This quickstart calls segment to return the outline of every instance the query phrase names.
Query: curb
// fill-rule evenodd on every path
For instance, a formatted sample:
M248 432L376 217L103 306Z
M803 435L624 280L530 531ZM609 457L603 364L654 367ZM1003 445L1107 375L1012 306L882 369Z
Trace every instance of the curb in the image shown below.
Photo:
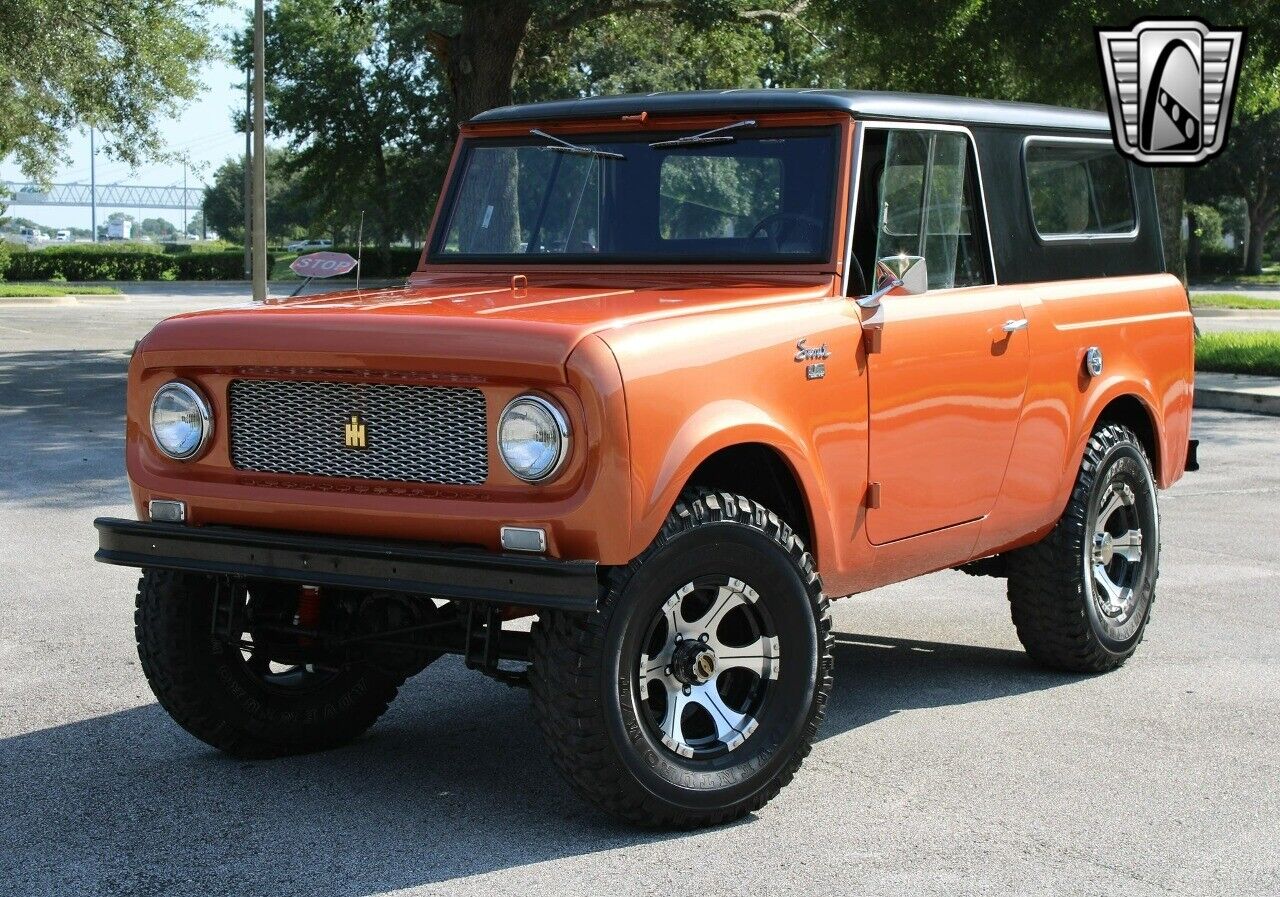
M1280 417L1280 390L1275 386L1276 378L1249 377L1241 375L1208 374L1198 372L1194 390L1194 407L1199 408L1253 413Z
M1225 390L1197 389L1195 393L1194 408L1256 413L1273 416L1280 416L1280 397L1268 396Z
M1226 317L1257 318L1267 318L1274 317L1280 319L1280 308L1272 309L1235 309L1192 306L1193 317L1203 318Z
M0 297L0 308L29 307L62 306L77 304L77 298L73 295L65 295L61 296Z

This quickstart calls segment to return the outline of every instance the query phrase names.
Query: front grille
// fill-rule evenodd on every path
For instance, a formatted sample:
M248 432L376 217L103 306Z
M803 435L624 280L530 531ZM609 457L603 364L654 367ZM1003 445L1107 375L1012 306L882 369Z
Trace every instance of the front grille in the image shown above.
M229 403L231 463L238 469L269 473L459 485L484 484L488 471L486 398L480 389L383 384L268 380L235 380L230 384ZM348 427L363 428L364 447L348 445Z

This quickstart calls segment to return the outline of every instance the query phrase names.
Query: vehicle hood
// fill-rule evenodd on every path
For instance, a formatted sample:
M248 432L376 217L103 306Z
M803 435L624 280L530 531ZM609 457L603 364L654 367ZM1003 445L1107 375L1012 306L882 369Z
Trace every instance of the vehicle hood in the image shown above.
M261 367L341 369L496 376L508 379L562 381L568 356L582 339L595 332L684 315L731 312L735 308L810 300L831 294L831 280L799 282L628 287L604 286L531 286L517 290L508 285L422 285L396 289L352 291L274 301L260 305L183 314L160 322L138 347L146 367Z

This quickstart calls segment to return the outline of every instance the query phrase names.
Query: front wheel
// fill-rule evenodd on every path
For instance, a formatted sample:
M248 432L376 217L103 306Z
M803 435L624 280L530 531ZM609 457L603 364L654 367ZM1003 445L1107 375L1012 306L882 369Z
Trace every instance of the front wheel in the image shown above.
M630 565L616 570L598 614L546 614L534 627L533 695L540 722L558 768L582 796L607 812L634 824L665 827L691 827L721 823L760 808L790 780L808 753L823 715L832 680L830 616L813 560L790 528L771 512L745 497L722 493L694 493L680 500L652 545Z
M368 729L387 708L403 677L362 663L327 666L304 662L305 645L297 639L273 638L265 625L275 619L285 623L293 616L296 588L281 590L264 584L248 593L247 615L263 622L263 628L251 623L235 645L211 635L216 585L212 578L160 570L144 570L136 600L135 631L142 669L158 701L180 725L197 738L222 751L244 758L263 758L321 750L350 741Z
M1149 459L1137 435L1120 424L1102 424L1091 435L1068 507L1053 531L1043 541L1009 555L1008 599L1019 638L1031 657L1049 666L1075 672L1103 672L1119 666L1133 654L1143 635L1155 596L1159 555L1159 526L1155 486Z

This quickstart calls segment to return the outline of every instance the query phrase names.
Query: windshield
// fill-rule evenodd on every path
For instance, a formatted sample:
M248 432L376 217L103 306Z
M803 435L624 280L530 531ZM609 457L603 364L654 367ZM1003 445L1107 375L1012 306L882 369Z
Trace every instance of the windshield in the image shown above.
M554 127L522 139L468 139L432 248L433 261L729 263L812 263L826 261L831 248L839 133L838 127L777 129L740 127L712 141L674 141L695 132L608 135L556 134Z

